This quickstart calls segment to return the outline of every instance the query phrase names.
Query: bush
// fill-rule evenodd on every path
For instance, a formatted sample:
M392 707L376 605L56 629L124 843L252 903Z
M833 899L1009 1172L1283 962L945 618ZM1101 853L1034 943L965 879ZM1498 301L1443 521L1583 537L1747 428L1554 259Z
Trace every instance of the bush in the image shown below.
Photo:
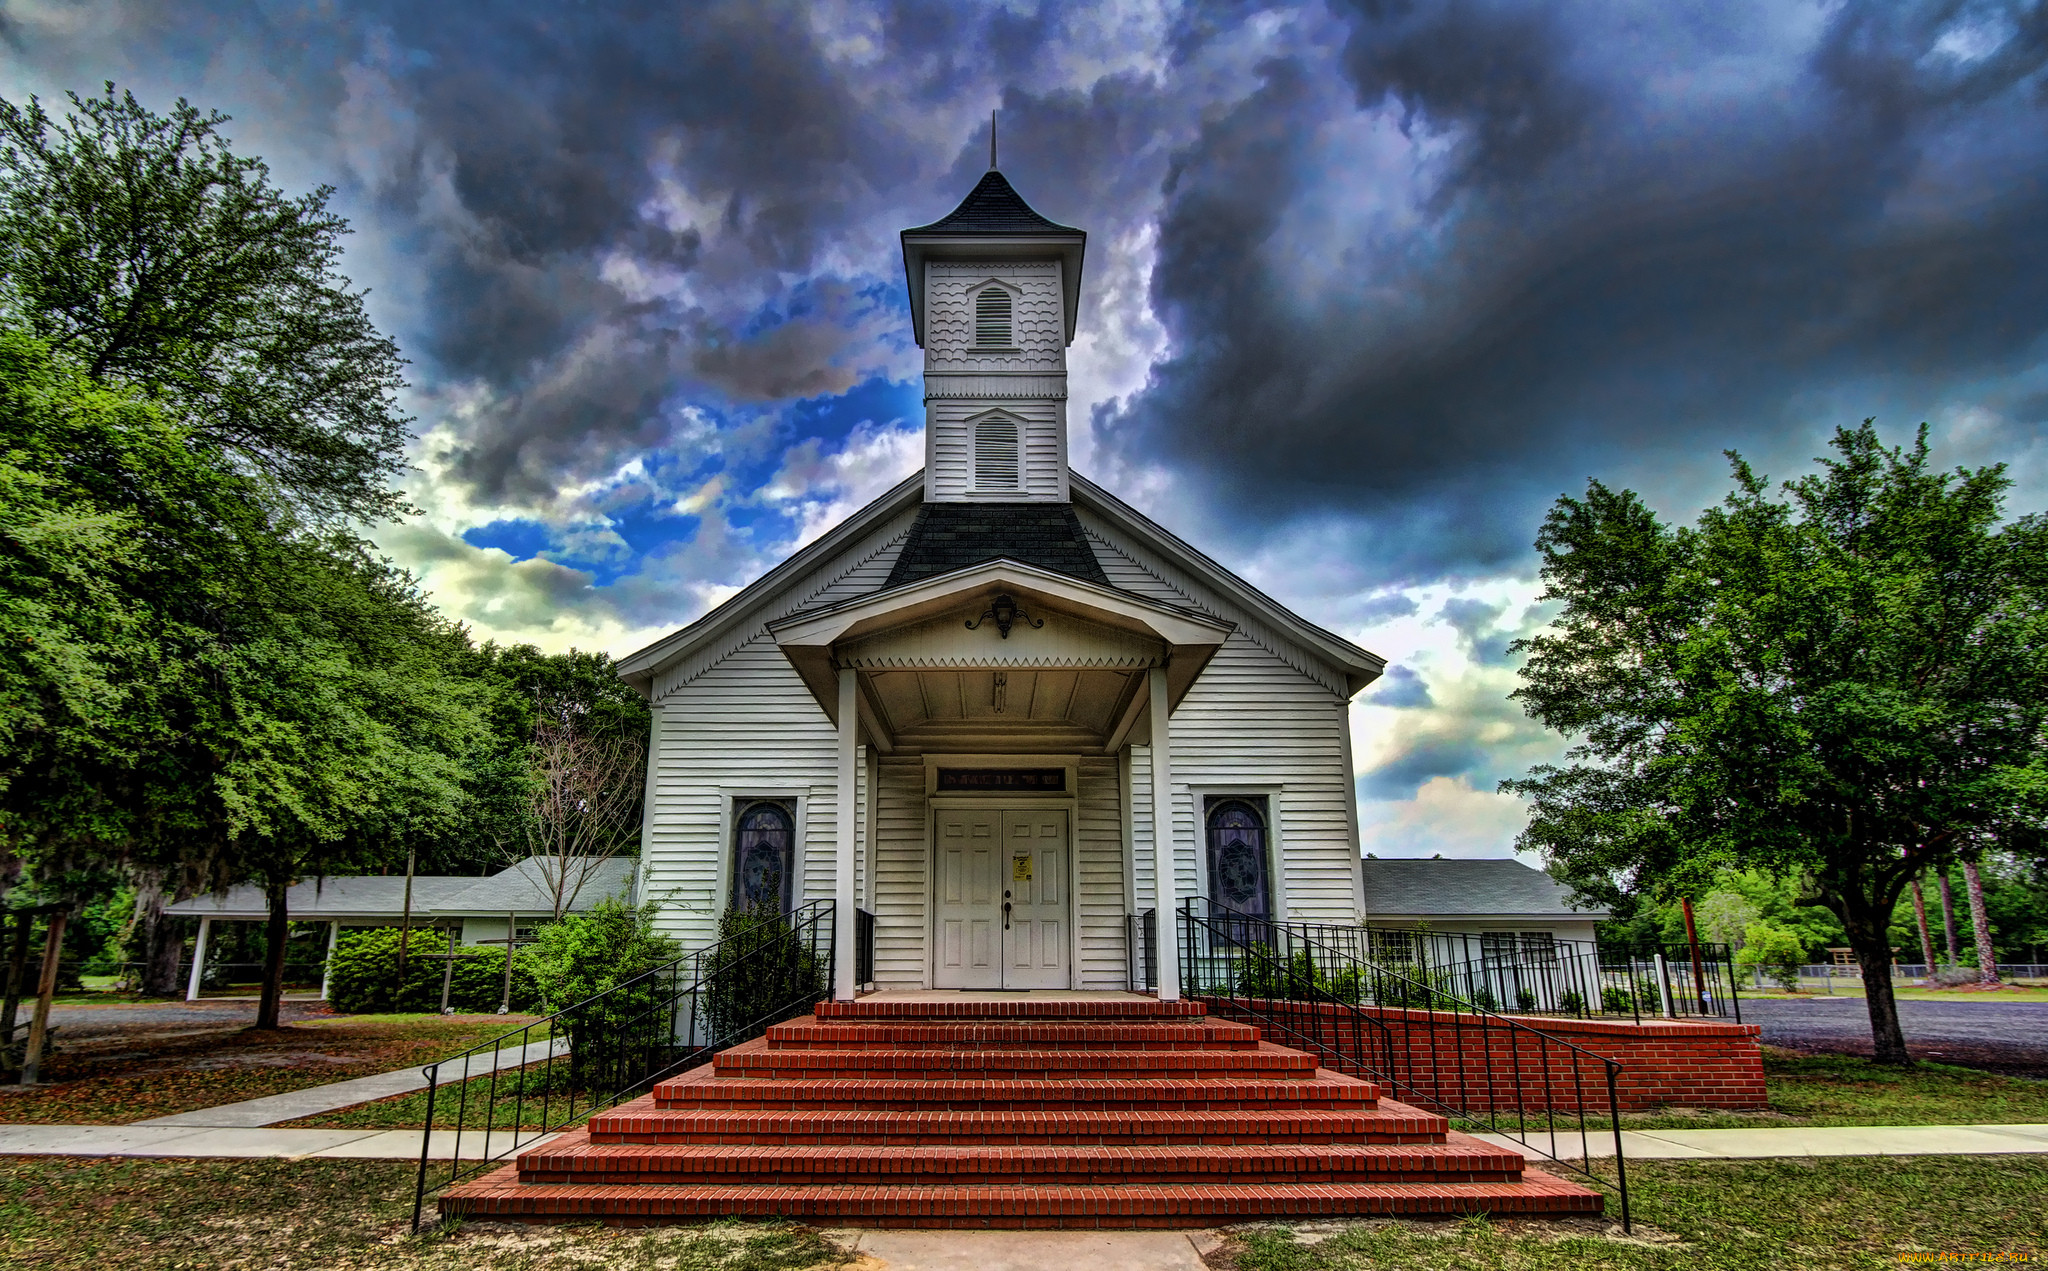
M707 1025L712 1043L726 1046L748 1038L762 1028L823 999L829 994L829 969L816 959L807 944L795 937L784 915L759 907L728 910L720 920L719 943L705 965Z
M1535 1010L1537 1005L1537 997L1533 990L1526 988L1517 989L1515 994L1517 1009L1526 1012Z
M1560 994L1559 1002L1560 1008L1566 1014L1577 1016L1586 1014L1586 1000L1583 994L1576 990L1566 990Z
M1787 991L1797 990L1799 969L1806 959L1806 943L1797 933L1758 921L1745 928L1743 947L1737 952L1735 960L1739 967L1761 969Z
M1482 986L1474 990L1471 995L1471 1003L1479 1009L1488 1012L1498 1012L1497 998L1490 988Z
M394 928L344 931L337 942L331 971L330 1004L344 1013L408 1013L437 1011L440 1007L445 964L436 956L448 953L446 935L432 929L414 928L410 934L403 984L399 981L398 962L401 932ZM505 946L458 946L450 994L451 1008L467 1013L496 1011L504 997ZM511 1010L529 1012L540 1005L540 996L523 952L514 957Z
M647 974L680 958L678 943L654 928L655 905L632 906L608 897L586 912L573 914L540 929L519 957L532 975L544 1009L565 1014L563 1025L571 1039L571 1078L580 1086L590 1086L607 1069L623 1073L632 1056L645 1048L671 1045L669 1003L676 986L672 977Z
M1612 1014L1631 1014L1634 1010L1634 1001L1628 991L1618 986L1610 986L1603 989L1601 996L1602 1011Z

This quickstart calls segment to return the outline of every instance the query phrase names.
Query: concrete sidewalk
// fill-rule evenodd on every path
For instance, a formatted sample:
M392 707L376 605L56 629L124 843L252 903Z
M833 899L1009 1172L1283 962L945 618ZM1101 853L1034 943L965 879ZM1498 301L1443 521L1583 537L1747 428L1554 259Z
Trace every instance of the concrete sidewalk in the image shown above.
M256 1128L333 1111L372 1101L427 1089L427 1080L418 1066L205 1109L175 1114L134 1123L138 1127ZM515 1068L567 1052L567 1038L556 1038L501 1051L492 1056L472 1057L465 1065L444 1066L440 1083L450 1084L498 1070Z
M1748 1159L1837 1156L1968 1155L2048 1152L2048 1124L1872 1127L1790 1127L1780 1128L1623 1131L1623 1151L1627 1159ZM1615 1147L1611 1131L1588 1131L1583 1146L1576 1131L1569 1135L1530 1134L1525 1142L1509 1135L1485 1134L1473 1136L1502 1147L1524 1151L1531 1149L1565 1159L1612 1157Z
M420 1130L246 1128L136 1124L123 1126L0 1125L0 1155L115 1156L154 1157L419 1159L422 1137ZM460 1159L476 1161L515 1147L513 1130L501 1129L493 1131L467 1130L460 1135ZM427 1152L429 1159L454 1160L458 1146L456 1132L436 1130ZM521 1130L516 1146L529 1147L556 1136Z

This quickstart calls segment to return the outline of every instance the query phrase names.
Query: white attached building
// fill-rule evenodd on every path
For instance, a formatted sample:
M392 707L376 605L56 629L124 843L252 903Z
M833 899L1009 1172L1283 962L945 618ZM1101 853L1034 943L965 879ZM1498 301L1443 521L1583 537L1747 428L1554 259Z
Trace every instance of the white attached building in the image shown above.
M874 980L883 988L1123 988L1128 916L1157 909L1164 938L1179 900L1198 895L1272 918L1362 922L1365 910L1347 714L1350 699L1383 671L1384 660L1302 619L1068 467L1066 352L1079 322L1084 233L1046 221L992 170L951 215L901 234L915 337L925 351L926 467L704 617L621 663L654 707L642 892L663 902L668 929L692 948L708 942L728 906L837 900L836 996L853 995L855 908L875 915ZM1172 956L1160 958L1161 996L1177 995Z

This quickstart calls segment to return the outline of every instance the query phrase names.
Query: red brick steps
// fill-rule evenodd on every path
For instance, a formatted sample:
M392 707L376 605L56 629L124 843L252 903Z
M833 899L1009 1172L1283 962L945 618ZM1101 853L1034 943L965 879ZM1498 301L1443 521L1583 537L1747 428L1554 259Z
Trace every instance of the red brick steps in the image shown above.
M1013 1228L1039 1227L1186 1228L1256 1220L1387 1215L1552 1214L1599 1212L1598 1195L1541 1171L1524 1169L1519 1183L1126 1184L1114 1186L772 1186L682 1185L621 1187L601 1184L528 1184L517 1181L517 1167L509 1166L452 1192L442 1209L476 1218L631 1223L687 1221L729 1216L786 1218L871 1226Z
M1262 1042L1255 1028L1206 1018L1201 1004L1126 998L821 1003L811 1018L788 1022L564 1136L442 1197L443 1213L547 1221L663 1222L736 1215L774 1215L860 1225L1177 1227L1268 1218L1380 1214L1600 1212L1599 1194L1524 1166L1523 1156L1450 1132L1444 1118L1382 1098L1374 1085L1316 1068L1310 1055Z

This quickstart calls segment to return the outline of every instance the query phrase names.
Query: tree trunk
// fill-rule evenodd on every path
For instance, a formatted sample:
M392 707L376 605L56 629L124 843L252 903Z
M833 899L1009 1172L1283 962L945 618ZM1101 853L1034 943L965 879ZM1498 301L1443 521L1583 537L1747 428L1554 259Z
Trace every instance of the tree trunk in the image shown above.
M266 1030L279 1028L289 919L286 900L287 882L273 878L266 885L268 916L266 927L267 950L256 1028Z
M1985 984L2000 984L1995 949L1992 940L1981 875L1977 863L1966 859L1962 864L1965 877L1968 901L1973 924L1979 971L1979 982Z
M1937 966L1927 922L1926 909L1923 889L1920 881L1917 877L1911 885L1915 912L1926 974L1931 977Z
M0 1002L0 1055L10 1055L21 996L25 986L26 966L35 910L23 909L12 914L10 943L4 997ZM11 1059L0 1061L12 1066Z
M150 996L173 996L183 992L179 972L183 946L182 936L176 933L178 922L165 916L164 870L152 869L137 872L132 945L140 965L138 979L140 992Z
M64 930L69 916L67 909L59 908L49 914L44 955L38 982L38 995L31 1022L20 1081L22 1085L33 1085L39 1080L41 1064L49 1035L48 1017L59 977L59 968Z
M1863 976L1867 1010L1871 1025L1874 1060L1884 1064L1908 1066L1913 1062L1906 1048L1891 980L1891 950L1888 943L1890 905L1863 908L1844 904L1837 910Z
M1945 867L1936 872L1943 916L1948 963L1951 967L1958 966L1960 961L1954 903L1951 883Z

